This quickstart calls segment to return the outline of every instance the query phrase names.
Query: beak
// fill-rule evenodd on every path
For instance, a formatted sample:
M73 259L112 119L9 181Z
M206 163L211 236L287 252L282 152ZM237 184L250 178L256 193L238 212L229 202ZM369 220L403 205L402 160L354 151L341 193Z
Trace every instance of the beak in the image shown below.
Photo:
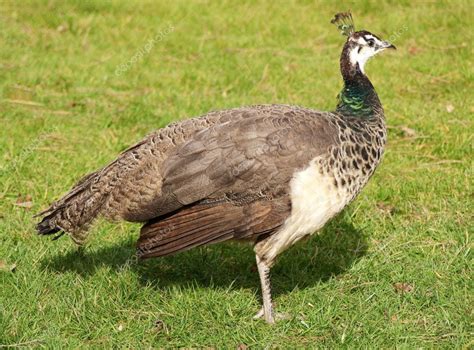
M383 41L382 49L392 49L396 50L396 47L394 45L387 41Z

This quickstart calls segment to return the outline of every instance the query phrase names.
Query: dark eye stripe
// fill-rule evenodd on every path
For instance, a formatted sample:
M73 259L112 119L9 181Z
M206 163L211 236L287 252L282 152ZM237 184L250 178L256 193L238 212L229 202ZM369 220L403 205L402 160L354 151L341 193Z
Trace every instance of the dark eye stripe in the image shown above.
M368 39L367 41L368 45L372 47L373 46L375 45L375 40L373 39Z
M374 38L370 38L366 36L364 36L365 41L369 43L370 45L370 43L375 44L375 35Z

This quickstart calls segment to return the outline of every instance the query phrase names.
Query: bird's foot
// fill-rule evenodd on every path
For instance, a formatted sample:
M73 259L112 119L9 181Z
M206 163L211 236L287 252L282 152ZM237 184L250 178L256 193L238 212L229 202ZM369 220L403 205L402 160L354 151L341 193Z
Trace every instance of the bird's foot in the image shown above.
M276 320L277 321L282 320L287 320L291 318L290 314L286 313L276 313L272 312L266 317L264 309L264 307L263 307L254 315L253 319L265 319L266 323L274 324Z
M264 317L264 308L262 307L253 317L253 319L259 319Z

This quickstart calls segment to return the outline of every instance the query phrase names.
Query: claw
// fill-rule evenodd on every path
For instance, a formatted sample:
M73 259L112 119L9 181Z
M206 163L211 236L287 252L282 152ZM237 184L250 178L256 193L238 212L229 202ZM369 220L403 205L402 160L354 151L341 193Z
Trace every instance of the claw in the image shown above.
M253 317L253 319L258 319L263 318L264 314L264 308L262 307Z
M291 319L291 315L288 313L276 313L269 316L271 317L266 318L265 315L264 311L264 307L262 307L253 317L253 319L265 319L265 321L271 324L275 324L275 321L283 320L287 320Z

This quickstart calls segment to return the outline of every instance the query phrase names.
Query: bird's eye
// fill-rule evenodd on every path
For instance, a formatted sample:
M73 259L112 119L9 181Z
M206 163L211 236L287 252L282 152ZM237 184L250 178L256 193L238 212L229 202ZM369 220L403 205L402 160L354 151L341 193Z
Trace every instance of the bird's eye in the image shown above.
M368 40L368 43L369 47L373 47L375 44L374 40Z

